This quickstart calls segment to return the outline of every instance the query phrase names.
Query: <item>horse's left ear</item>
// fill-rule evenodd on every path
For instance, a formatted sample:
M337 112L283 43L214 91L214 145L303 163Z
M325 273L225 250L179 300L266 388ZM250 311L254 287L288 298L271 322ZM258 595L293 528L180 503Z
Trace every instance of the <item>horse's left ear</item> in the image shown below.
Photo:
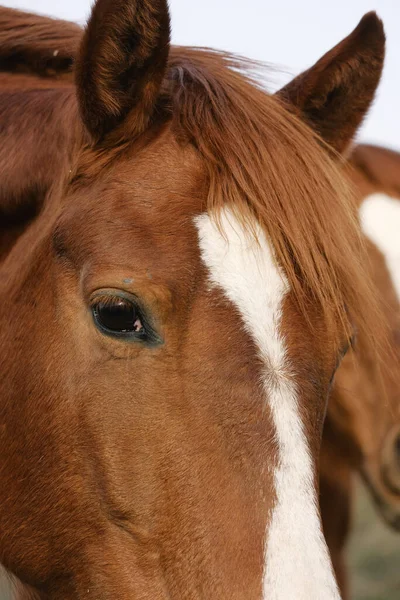
M133 134L142 132L146 128L153 113L165 73L169 53L170 21L167 0L97 0L93 8L82 42L76 65L76 83L79 108L83 122L93 139L97 141L118 126L128 115Z
M371 104L382 73L385 50L385 36L382 23L373 11L363 17L355 30L347 37L325 55L312 67L298 76L276 94L302 118L329 144L338 152L344 152L351 141L368 110Z

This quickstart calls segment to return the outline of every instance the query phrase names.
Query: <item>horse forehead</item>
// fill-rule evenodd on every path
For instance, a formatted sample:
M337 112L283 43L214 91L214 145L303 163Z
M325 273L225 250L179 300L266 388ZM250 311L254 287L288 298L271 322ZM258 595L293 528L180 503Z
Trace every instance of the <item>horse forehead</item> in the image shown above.
M206 195L204 165L192 148L178 146L171 136L164 135L161 140L156 140L134 153L134 148L104 168L97 164L97 157L93 153L83 158L77 172L80 177L75 178L63 203L62 211L56 224L56 236L69 238L74 246L86 248L86 252L97 254L104 252L118 255L122 249L127 257L137 252L145 259L157 252L184 260L190 247L194 247L193 238L197 236L191 220L204 202Z
M165 196L175 196L180 200L190 193L197 196L201 193L205 193L204 181L207 170L205 162L191 144L178 143L175 136L167 125L165 130L154 136L150 140L140 139L135 143L113 163L108 172L108 180L112 181L117 190L119 185L122 191L130 190L140 195L149 205L155 202L158 206ZM169 205L169 209L178 213L182 205L178 202Z
M263 356L273 357L279 362L275 340L278 334L279 322L281 317L282 303L289 290L289 285L285 275L275 259L273 250L259 224L252 218L251 229L245 225L246 221L242 221L229 209L225 207L216 218L205 213L194 219L198 230L201 256L208 269L208 275L211 283L223 289L224 293L238 309L241 314L245 327L252 336Z

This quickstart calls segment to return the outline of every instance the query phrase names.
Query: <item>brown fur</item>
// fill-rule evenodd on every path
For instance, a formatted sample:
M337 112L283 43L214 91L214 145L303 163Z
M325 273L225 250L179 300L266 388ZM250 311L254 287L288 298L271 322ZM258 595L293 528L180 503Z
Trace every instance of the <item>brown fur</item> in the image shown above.
M281 92L282 97L297 106L305 120L311 124L321 136L339 152L344 152L361 123L372 100L381 75L384 57L385 37L382 23L372 11L364 16L355 30L334 48L320 59L310 72L306 71L289 83ZM354 95L353 102L348 103L347 91L350 86ZM346 127L340 127L346 115ZM342 135L336 134L339 125ZM310 94L312 89L319 93ZM353 53L356 46L358 53ZM329 113L329 119L325 118Z
M346 563L344 554L350 528L350 519L352 503L352 481L355 471L362 476L384 519L393 527L400 529L400 461L395 441L400 434L400 412L399 393L400 371L399 353L400 305L383 256L373 243L368 242L368 250L372 280L378 290L380 301L388 323L387 344L389 350L378 370L374 359L363 345L362 337L356 341L355 349L346 356L336 375L335 385L329 403L323 438L321 454L321 509L325 532L344 598L350 598ZM400 200L400 155L387 149L362 145L355 148L350 158L349 177L355 184L357 205L361 204L365 197L373 193L382 192Z
M62 20L48 18L0 6L0 71L33 73L45 77L69 77L72 70L73 61L79 46L82 30L77 24Z
M55 89L68 87L73 79L73 65L83 30L76 24L6 8L0 6L0 84L2 92L0 99L0 116L3 121L13 118L13 129L3 129L0 135L0 157L3 167L0 195L0 257L5 255L14 242L38 213L55 171L60 161L59 152L62 153L63 133L60 137L60 147L40 142L41 138L58 135L60 124L52 109L53 104L57 105L56 97L61 95ZM20 150L21 138L27 147L34 147L37 152L32 153L27 162ZM45 125L43 129L43 119L46 112Z
M355 168L351 175L355 180L358 172L360 177L355 182L360 190L359 201L367 192L371 193L375 191L379 191L396 198L400 198L399 154L398 152L382 147L367 145L358 145L353 151L351 157L351 165Z
M82 50L77 62L77 86L80 108L84 124L95 140L100 139L129 114L133 125L128 134L125 123L125 134L131 138L145 130L153 113L165 73L169 50L170 24L167 4L166 0L137 0L133 3L122 0L99 0L95 4L82 41Z
M78 107L71 87L16 90L11 105L9 85L3 95L3 121L14 125L8 148L24 135L23 153L5 164L4 182L14 181L0 203L12 215L36 187L41 190L40 213L15 242L1 263L0 334L1 353L0 408L0 561L42 600L164 598L251 600L260 598L266 533L275 499L273 476L277 459L271 416L259 385L261 366L251 337L244 331L233 308L218 289L210 291L206 272L200 260L193 216L229 203L246 223L250 210L271 238L276 254L293 287L283 306L282 329L299 394L300 411L315 467L330 380L349 332L348 316L356 315L367 338L374 335L377 311L364 269L365 258L350 197L342 174L318 136L296 116L301 111L262 91L245 75L230 68L237 60L221 53L173 49L165 76L166 6L160 2L124 2L124 6L98 1L78 58ZM164 343L154 347L104 336L96 329L90 311L94 293L107 287L135 296ZM339 120L340 106L331 103L338 139L349 141L347 106ZM122 56L121 31L141 36L129 56ZM303 95L316 104L321 90L307 87L312 68L304 79ZM377 43L373 72L378 76L384 49ZM364 45L362 33L348 50L356 57ZM142 65L134 49L149 50L150 64ZM348 81L348 104L352 104L356 73ZM48 159L47 178L36 158ZM156 13L157 27L148 19Z

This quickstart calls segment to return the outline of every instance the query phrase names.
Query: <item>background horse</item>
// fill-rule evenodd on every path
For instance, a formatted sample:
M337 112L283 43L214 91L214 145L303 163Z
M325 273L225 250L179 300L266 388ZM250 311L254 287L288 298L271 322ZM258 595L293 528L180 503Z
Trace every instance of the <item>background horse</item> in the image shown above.
M72 68L82 35L82 29L76 24L61 20L43 17L6 8L0 6L0 87L1 91L0 118L6 123L12 120L12 104L16 113L21 112L21 91L26 90L24 102L46 105L46 100L54 95L54 89L58 87L70 86L73 79ZM12 162L14 166L13 171L5 172L0 191L0 258L4 257L16 239L39 212L54 169L52 162L55 155L52 145L41 143L40 138L48 133L34 131L34 135L40 139L24 138L24 142L35 146L38 151L26 160L20 147L21 139L20 132L13 133L12 127L2 134L15 143L9 143L0 150L1 164ZM36 173L35 178L30 186L26 186L27 171ZM26 120L30 118L28 110ZM52 119L48 114L47 121ZM48 121L45 127L50 127Z
M400 308L389 260L375 243L376 237L372 233L363 213L367 204L384 199L382 195L400 200L400 155L387 149L370 146L359 146L354 149L350 158L349 176L354 183L357 203L365 235L369 238L368 250L370 261L372 278L378 290L388 325L388 353L378 371L374 359L364 348L361 340L356 341L355 347L344 359L336 375L333 391L329 402L321 452L321 508L324 530L344 599L350 597L344 553L350 530L354 472L359 472L384 520L395 529L400 529L400 369L399 355Z
M234 57L196 49L169 49L169 18L166 2L96 2L78 54L75 87L20 88L2 93L2 153L2 211L16 216L28 198L36 215L3 257L0 324L1 363L0 448L0 562L39 598L206 598L236 599L339 598L317 510L317 467L323 421L332 378L352 334L352 315L365 336L373 335L379 314L363 267L365 259L337 153L345 151L372 100L381 73L384 50L383 26L374 14L367 15L352 34L273 98L240 72L241 65Z

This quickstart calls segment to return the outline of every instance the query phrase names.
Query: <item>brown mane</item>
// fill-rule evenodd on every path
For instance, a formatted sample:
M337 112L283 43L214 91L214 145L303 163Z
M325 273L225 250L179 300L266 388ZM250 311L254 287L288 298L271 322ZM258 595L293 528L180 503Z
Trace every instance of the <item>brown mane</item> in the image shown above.
M78 48L82 32L81 28L74 23L19 11L4 7L0 7L0 70L8 72L21 72L38 74L44 76L67 75L71 72L74 58Z
M266 93L252 76L253 64L229 54L193 48L173 48L171 55L169 77L172 83L172 100L175 126L186 134L206 160L210 176L209 207L217 209L228 203L235 207L240 215L245 216L249 209L265 227L299 302L302 311L307 315L307 296L318 301L324 312L327 322L341 330L344 306L356 318L358 327L370 334L371 324L379 322L374 297L364 267L365 257L350 191L345 182L338 188L340 164L336 164L320 150L321 140L284 108L277 98ZM325 203L314 198L328 198ZM283 175L281 164L286 164Z

